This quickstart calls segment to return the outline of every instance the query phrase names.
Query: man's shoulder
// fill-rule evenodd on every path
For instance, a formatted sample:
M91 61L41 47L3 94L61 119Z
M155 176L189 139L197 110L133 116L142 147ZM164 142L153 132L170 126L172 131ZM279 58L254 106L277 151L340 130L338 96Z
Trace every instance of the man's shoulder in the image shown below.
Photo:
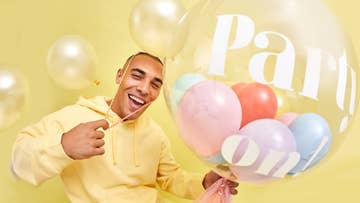
M81 112L94 112L103 111L107 110L106 105L106 101L107 97L103 96L88 97L84 96L80 96L77 101L73 104L70 104L63 107L54 113L69 113L73 114Z
M67 105L52 113L47 116L48 117L53 117L51 118L57 121L72 122L72 121L77 122L85 122L93 120L98 119L101 117L103 117L101 112L99 113L96 109L85 106L77 102L77 103L69 105Z
M64 115L73 114L79 113L83 111L92 111L92 110L76 103L74 104L72 104L64 106L57 110L52 113L53 115L58 116Z

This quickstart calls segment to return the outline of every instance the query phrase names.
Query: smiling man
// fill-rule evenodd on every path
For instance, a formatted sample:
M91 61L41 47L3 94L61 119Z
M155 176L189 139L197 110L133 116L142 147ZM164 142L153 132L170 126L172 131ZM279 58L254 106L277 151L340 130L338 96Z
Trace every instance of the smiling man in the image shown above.
M159 95L163 82L163 64L158 58L147 53L141 52L129 57L123 68L118 70L115 80L119 87L113 99L99 96L91 99L80 98L77 104L66 107L45 117L41 121L22 130L14 143L12 155L12 168L15 174L20 178L35 185L39 184L59 174L64 182L65 191L71 202L76 203L98 202L107 203L117 202L126 203L151 203L160 202L157 194L156 185L163 189L181 197L192 199L198 197L207 188L221 177L211 171L204 176L192 174L182 170L173 158L168 139L157 124L142 114L146 109ZM236 194L237 183L229 182L231 194Z
M161 61L157 58L151 55L143 53L139 53L129 58L125 64L123 69L119 69L117 75L116 80L117 84L120 84L116 95L113 102L116 104L111 106L113 111L118 114L122 118L131 114L137 110L143 108L135 114L128 118L130 119L134 119L140 116L150 103L154 101L159 95L163 82L163 65ZM145 106L145 108L141 107Z

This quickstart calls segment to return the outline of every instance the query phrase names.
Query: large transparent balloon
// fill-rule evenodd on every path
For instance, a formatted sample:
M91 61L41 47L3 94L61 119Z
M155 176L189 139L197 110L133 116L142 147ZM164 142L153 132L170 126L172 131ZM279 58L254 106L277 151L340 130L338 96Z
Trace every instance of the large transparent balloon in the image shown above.
M131 35L140 48L159 57L163 57L167 55L174 55L181 48L183 41L178 37L176 44L171 41L179 24L185 15L185 9L178 0L139 0L133 9L130 16L129 21Z
M166 61L167 68L165 90L166 99L178 124L180 133L186 144L202 159L214 164L221 164L216 168L227 169L240 181L259 183L281 178L290 175L306 172L337 151L352 123L359 98L359 68L349 40L331 11L319 0L202 0L188 14L184 25L177 33L186 32L186 40L182 49L175 57L168 57Z
M95 77L97 60L95 51L92 45L88 42L79 36L69 35L63 37L59 39L53 44L49 50L47 58L47 66L48 72L52 79L60 86L64 88L71 89L81 89L87 87L94 81Z
M25 80L22 75L15 71L8 68L0 67L0 130L8 127L18 120L20 118L21 112L25 104L28 90L27 84Z

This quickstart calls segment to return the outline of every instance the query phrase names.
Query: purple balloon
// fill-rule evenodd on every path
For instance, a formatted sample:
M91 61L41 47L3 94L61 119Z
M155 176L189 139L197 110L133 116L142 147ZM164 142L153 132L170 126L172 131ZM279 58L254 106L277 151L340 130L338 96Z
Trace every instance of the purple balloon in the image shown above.
M274 119L260 119L252 122L243 127L237 134L244 136L253 141L258 145L260 152L258 157L252 165L248 166L241 166L231 165L230 169L239 180L242 181L254 183L263 183L275 180L272 176L280 167L281 165L285 163L288 157L287 155L291 152L296 152L296 143L291 131L289 130L287 126L280 122ZM259 167L264 160L267 155L269 154L270 150L287 153L281 161L275 165L268 175L264 175L256 173ZM234 157L239 157L246 151L247 145L239 146L235 153ZM240 155L236 154L240 152Z
M212 80L208 80L199 83L191 87L185 94L179 105L177 119L178 117L178 125L180 132L180 134L188 146L199 155L203 157L210 157L221 151L222 144L226 137L230 136L237 132L240 126L242 116L241 105L235 93L229 87L222 83Z

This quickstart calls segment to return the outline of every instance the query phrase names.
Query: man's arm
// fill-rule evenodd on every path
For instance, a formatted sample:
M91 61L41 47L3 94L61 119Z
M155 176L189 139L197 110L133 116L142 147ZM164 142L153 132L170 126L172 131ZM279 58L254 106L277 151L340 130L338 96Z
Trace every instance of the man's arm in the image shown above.
M65 108L46 117L36 124L23 129L19 134L13 146L11 162L12 168L16 176L34 185L39 185L44 181L53 177L61 173L63 169L75 160L91 158L90 157L104 154L104 149L102 148L104 144L103 138L105 133L96 129L100 128L107 129L108 125L107 121L103 119L79 124L66 132L62 123L60 120L66 120L69 115L69 111L73 113L73 109L67 109Z
M64 131L60 123L56 122L54 119L54 114L44 117L40 122L25 128L19 132L19 134L13 146L11 159L12 169L19 178L28 182L34 185L39 185L44 181L58 174L68 165L73 161L71 158L66 155L61 144L61 138Z
M201 195L209 187L222 177L215 172L211 171L204 175L190 173L181 169L180 165L176 162L171 152L170 144L167 138L163 135L164 138L163 141L159 166L157 177L157 181L160 187L164 190L172 193L178 196L189 199L195 199ZM229 187L229 190L232 195L238 194L236 188L237 188L239 184L230 180L227 180L226 183Z
M180 197L191 199L195 199L201 194L205 191L202 184L204 176L188 172L183 170L180 166L175 160L171 152L170 144L167 138L162 134L163 139L162 142L162 148L157 177L157 183L159 184L160 188L164 190L172 193Z

